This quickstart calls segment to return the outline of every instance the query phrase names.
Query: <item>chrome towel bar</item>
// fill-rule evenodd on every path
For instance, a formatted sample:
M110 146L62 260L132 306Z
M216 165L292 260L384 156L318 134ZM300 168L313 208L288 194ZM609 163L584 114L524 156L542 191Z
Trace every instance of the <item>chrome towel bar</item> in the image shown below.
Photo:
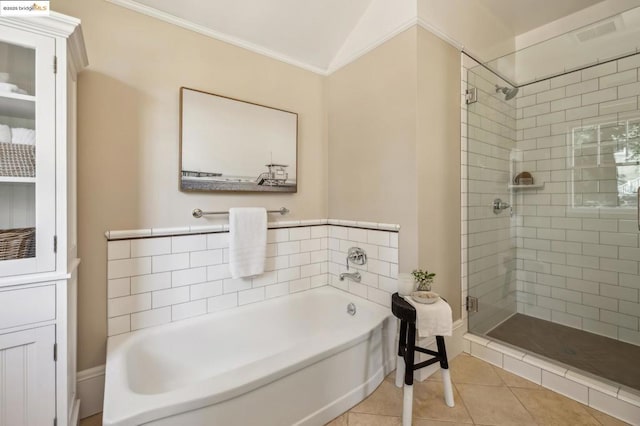
M200 218L205 215L218 215L227 214L230 212L226 211L215 211L207 212L197 208L195 209L194 209L192 213L193 217L198 218ZM267 210L267 213L278 213L282 215L287 215L290 211L290 210L284 207L281 208L277 210Z

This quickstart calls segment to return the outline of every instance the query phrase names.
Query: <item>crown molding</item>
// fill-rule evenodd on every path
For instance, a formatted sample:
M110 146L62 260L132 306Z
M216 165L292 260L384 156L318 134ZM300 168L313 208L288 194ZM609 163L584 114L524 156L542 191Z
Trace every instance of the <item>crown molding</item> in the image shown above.
M55 12L51 11L49 16L35 17L6 17L0 18L3 24L17 29L24 30L43 35L67 39L68 50L72 74L75 78L76 74L88 65L88 59L81 27L81 22L79 19Z
M80 24L78 24L74 31L68 39L67 45L69 54L70 64L70 70L74 80L76 79L78 73L83 69L88 66L88 59L82 30Z
M398 26L394 29L375 40L365 47L361 49L347 58L337 63L331 63L325 74L329 75L351 63L378 47L399 34L416 25L418 20L415 18L411 18Z
M444 32L432 24L419 18L415 17L406 21L391 31L377 39L364 48L360 50L348 58L336 64L332 63L326 73L329 75L342 68L383 44L399 34L414 26L418 26L424 29L460 51L464 51L464 47L461 43L449 36Z
M132 0L105 0L105 1L163 21L203 35L212 38L222 41L294 66L322 75L327 75L326 70L303 62L283 54L226 34L222 33L162 11L139 3Z
M351 63L399 34L416 25L428 31L460 51L464 51L464 47L460 42L449 36L435 25L416 16L404 22L389 32L381 36L353 54L337 63L331 63L327 69L322 68L300 61L289 56L223 33L192 22L176 16L139 3L133 0L105 0L105 1L186 29L245 49L253 52L312 72L320 75L327 76Z
M426 21L421 18L417 18L417 25L449 44L461 52L471 56L475 60L479 60L481 57L468 49L462 43L446 34L443 30L440 29L436 26L431 23Z
M445 32L436 26L431 23L426 21L421 18L417 18L417 25L431 33L452 46L461 52L465 50L464 45L455 39L446 34Z
M80 24L80 20L75 18L51 11L49 16L27 17L4 17L0 18L3 24L13 27L17 29L27 30L31 32L49 36L66 38L71 36Z

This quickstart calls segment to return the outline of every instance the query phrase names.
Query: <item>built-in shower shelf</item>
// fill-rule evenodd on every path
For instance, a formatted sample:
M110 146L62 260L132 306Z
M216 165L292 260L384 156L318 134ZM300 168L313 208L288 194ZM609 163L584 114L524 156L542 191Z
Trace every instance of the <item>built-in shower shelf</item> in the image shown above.
M540 183L538 184L528 184L524 185L510 184L508 185L508 189L518 190L525 189L543 189L544 187L544 183Z

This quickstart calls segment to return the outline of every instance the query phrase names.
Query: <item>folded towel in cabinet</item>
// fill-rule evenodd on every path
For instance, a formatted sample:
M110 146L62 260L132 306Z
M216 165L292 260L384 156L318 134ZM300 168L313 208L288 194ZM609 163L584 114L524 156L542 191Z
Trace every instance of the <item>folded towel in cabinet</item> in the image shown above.
M0 82L0 92L7 92L21 94L28 95L27 91L14 84L4 82Z
M430 304L426 304L415 302L410 296L406 296L405 300L413 306L416 310L416 329L420 338L432 336L452 336L452 310L448 303L441 299L434 303Z
M12 140L11 131L10 127L6 125L0 124L0 143L11 143Z
M0 91L3 92L11 92L11 93L15 92L19 90L18 86L14 84L3 82L1 83L0 84Z
M229 243L229 265L232 278L240 278L263 274L265 265L267 234L267 213L265 208L231 208L229 211L229 232L230 236Z
M35 130L31 129L23 128L14 128L11 130L12 138L12 143L17 144L35 145Z

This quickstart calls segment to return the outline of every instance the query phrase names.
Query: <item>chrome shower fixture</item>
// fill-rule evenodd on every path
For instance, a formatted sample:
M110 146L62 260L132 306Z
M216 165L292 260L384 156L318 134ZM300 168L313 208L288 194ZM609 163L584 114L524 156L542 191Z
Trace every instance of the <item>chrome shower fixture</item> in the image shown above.
M505 95L505 100L510 100L515 97L519 90L517 87L509 88L496 85L496 93L500 92Z
M362 248L356 247L349 247L346 262L346 269L349 270L349 261L356 265L363 265L367 263L367 257L366 252Z

